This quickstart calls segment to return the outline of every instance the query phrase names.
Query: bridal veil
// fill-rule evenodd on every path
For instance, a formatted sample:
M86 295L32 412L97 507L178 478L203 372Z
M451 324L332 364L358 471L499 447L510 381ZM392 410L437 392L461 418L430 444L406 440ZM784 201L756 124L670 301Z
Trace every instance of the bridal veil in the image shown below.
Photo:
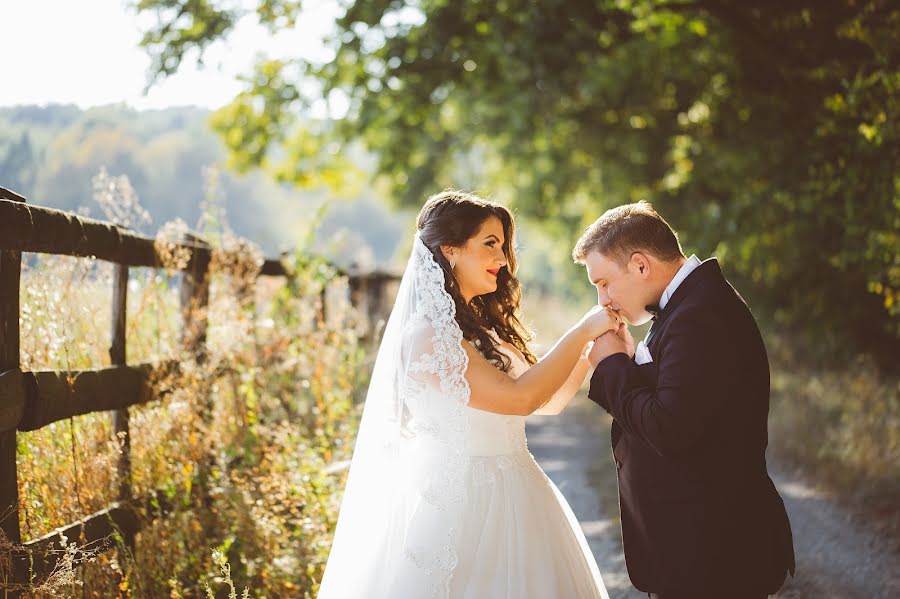
M318 597L322 599L421 597L448 597L451 576L458 561L460 520L465 498L466 441L468 421L465 410L471 393L464 375L469 361L462 344L463 334L455 318L455 303L445 288L445 272L416 233L412 251L380 345L367 394L334 539Z

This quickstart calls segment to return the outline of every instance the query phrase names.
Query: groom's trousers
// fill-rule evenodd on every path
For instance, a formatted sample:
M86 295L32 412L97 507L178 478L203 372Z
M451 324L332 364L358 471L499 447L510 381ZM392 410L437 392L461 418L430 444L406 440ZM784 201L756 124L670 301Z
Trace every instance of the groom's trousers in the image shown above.
M764 592L749 592L745 590L733 590L735 591L709 593L699 592L665 594L648 593L649 599L766 599L769 595Z

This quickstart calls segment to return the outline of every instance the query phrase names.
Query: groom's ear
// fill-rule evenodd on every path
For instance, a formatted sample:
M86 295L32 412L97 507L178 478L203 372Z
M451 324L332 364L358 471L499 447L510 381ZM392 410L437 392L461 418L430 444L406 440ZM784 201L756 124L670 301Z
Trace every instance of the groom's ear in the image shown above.
M631 266L636 273L644 279L649 278L651 264L647 255L642 252L634 252L631 257Z

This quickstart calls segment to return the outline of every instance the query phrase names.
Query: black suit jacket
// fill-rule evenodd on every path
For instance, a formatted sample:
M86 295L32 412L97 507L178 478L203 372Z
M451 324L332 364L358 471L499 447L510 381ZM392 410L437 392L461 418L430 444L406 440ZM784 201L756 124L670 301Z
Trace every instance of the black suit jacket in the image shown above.
M767 473L765 457L770 383L767 355L757 324L743 299L725 279L715 258L703 262L680 284L654 324L649 349L654 361L640 366L622 352L608 357L597 366L591 380L589 397L613 415L612 446L617 465L622 529L627 569L635 588L656 593L711 592L741 589L775 592L794 568L792 535L784 504Z

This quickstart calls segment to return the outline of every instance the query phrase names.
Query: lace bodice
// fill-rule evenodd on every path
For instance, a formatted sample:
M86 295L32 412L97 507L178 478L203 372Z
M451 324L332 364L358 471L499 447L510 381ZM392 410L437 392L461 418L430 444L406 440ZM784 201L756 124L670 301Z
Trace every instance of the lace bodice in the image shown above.
M525 435L525 418L521 416L514 416L498 414L467 407L465 411L469 422L469 441L467 445L468 454L472 456L482 456L505 455L528 450ZM531 366L516 353L500 343L497 348L511 359L510 377L518 378ZM497 341L497 335L491 331Z
M505 455L526 451L527 447L525 436L525 417L498 414L465 406L463 410L467 423L464 427L465 441L465 456L488 456ZM435 385L430 385L418 375L407 379L406 398L405 402L410 414L409 427L422 444L424 452L432 442L440 440L448 431L444 430L447 426L440 408L444 403L432 395L439 388ZM514 378L521 376L530 366L517 352L499 343L498 349L511 359L511 369L508 374ZM425 354L421 359L428 363L432 360L431 356ZM495 340L500 340L494 332L490 331Z

